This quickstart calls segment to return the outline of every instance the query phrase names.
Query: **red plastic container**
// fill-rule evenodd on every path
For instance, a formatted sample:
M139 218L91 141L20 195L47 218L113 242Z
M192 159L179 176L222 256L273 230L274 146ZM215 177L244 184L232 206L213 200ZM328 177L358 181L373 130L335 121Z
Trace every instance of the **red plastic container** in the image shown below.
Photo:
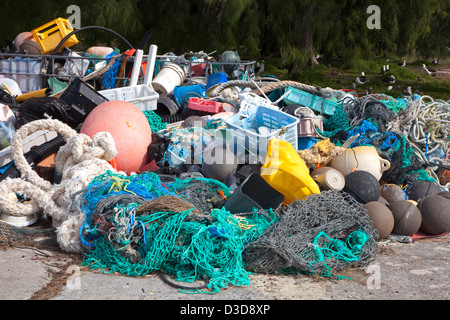
M193 72L192 76L204 76L205 74L206 63L194 63L191 68L192 68L192 72Z
M188 107L189 109L207 112L212 113L219 113L224 111L223 107L223 103L221 102L210 100L205 99L197 97L191 97L189 98Z

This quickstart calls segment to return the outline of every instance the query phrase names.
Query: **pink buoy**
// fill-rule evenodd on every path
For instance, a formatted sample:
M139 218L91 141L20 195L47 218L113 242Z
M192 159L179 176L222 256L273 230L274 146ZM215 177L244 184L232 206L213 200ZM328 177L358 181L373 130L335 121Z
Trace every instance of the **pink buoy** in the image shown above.
M94 108L85 119L81 128L80 132L89 136L92 138L96 133L104 131L110 132L115 142L118 155L113 159L117 170L126 172L128 174L133 172L138 173L149 161L147 150L152 141L152 134L149 122L142 111L137 107L129 102L121 101L109 101L101 104Z
M14 45L17 52L21 51L20 50L20 46L27 40L36 42L35 41L35 40L32 33L28 31L26 31L18 34L14 40Z

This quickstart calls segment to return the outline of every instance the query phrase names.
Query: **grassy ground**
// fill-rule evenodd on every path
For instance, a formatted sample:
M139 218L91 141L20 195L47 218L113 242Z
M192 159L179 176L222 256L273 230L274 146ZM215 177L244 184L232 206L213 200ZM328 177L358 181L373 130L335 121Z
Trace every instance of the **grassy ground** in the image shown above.
M406 59L407 63L405 67L397 65L404 60L398 59L386 61L385 59L378 59L360 62L359 64L347 69L343 69L332 66L328 66L323 63L311 68L304 69L290 76L287 70L283 67L280 59L275 58L266 60L264 74L271 74L282 80L292 80L311 85L323 87L330 87L334 89L353 89L353 84L362 71L369 80L365 85L357 85L355 89L359 96L365 95L371 89L373 93L384 93L396 98L402 96L409 85L414 93L431 96L434 99L450 100L450 58L444 61L440 61L438 65L431 64L431 60ZM395 84L387 84L380 79L387 75L394 75L396 79ZM436 70L435 76L430 76L422 69L422 64ZM389 65L390 71L381 75L381 69L383 65ZM420 76L424 80L418 80Z

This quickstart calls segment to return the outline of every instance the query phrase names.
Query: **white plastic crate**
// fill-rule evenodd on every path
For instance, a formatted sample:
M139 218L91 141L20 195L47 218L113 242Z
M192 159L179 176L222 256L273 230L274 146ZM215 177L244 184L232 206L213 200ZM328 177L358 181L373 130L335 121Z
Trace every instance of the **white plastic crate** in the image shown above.
M26 93L42 89L46 86L45 79L42 75L41 71L42 67L42 59L25 58L15 57L10 59L0 60L0 78L8 78L14 80L18 85L23 93Z
M98 91L99 93L109 100L117 100L129 102L133 104L143 111L147 111L156 110L157 106L157 101L160 95L152 88L151 81L153 73L157 47L155 45L151 45L148 57L147 68L143 84L137 86L137 80L141 66L142 58L142 50L137 50L136 53L137 53L133 68L132 74L130 82L130 86Z
M297 131L299 119L281 111L261 106L257 106L238 113L225 120L234 138L238 148L245 148L251 154L257 155L259 161L264 161L267 154L267 150L270 140L275 138L289 142L297 150L298 148Z
M157 100L159 97L158 92L154 91L152 87L147 85L139 85L137 86L131 86L105 90L99 91L99 93L109 100L116 100L125 101L129 102L133 104L143 111L156 110L157 106Z

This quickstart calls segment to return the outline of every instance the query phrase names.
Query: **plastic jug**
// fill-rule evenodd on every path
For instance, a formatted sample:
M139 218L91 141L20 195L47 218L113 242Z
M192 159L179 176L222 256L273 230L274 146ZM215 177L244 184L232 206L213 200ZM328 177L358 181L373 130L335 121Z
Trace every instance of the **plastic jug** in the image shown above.
M381 158L378 152L375 147L371 146L360 146L356 147L347 149L342 153L337 156L330 161L330 166L336 169L341 172L344 176L346 175L355 169L369 172L377 178L377 180L380 180L384 172L390 168L390 163L388 160Z
M320 188L310 175L308 168L295 149L290 143L283 140L275 139L270 139L266 159L261 168L261 176L275 189L285 196L284 204L288 204L298 200L303 199L310 195L320 192Z

